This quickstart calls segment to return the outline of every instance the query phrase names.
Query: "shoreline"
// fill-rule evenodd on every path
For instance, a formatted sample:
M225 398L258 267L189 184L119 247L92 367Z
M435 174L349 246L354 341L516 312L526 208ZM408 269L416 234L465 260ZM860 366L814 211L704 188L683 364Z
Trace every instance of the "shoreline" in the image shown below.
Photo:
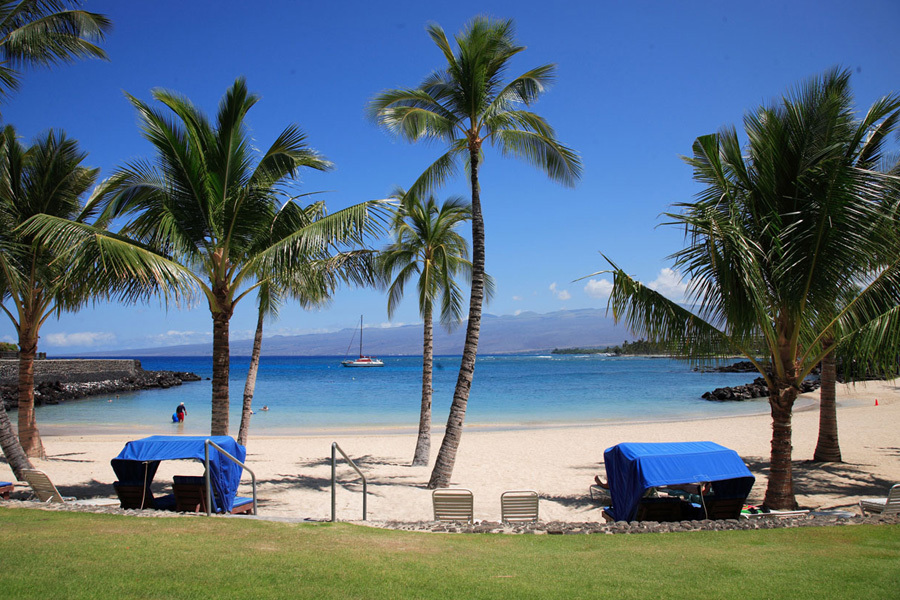
M466 426L450 485L474 491L476 519L498 521L500 493L515 489L532 489L539 492L541 521L585 522L601 520L602 502L591 500L588 491L595 474L603 474L603 450L620 442L714 441L737 451L757 478L748 502L761 503L765 490L771 437L771 416L763 414L668 422L577 424L482 431ZM368 478L368 518L373 521L426 521L432 519L431 492L425 488L432 467L410 467L417 437L412 427L408 433L318 431L298 436L252 435L247 446L247 464L256 473L261 516L324 520L330 519L331 485L330 443L337 441ZM860 497L883 496L892 483L900 482L900 463L897 459L896 425L900 422L900 388L897 381L854 386L838 385L840 440L844 463L822 464L810 462L818 432L817 394L806 395L806 408L794 412L793 461L795 494L801 507L815 509L854 508ZM48 458L34 461L35 467L46 472L63 494L83 498L112 496L115 476L109 462L135 434L71 434L44 437ZM361 514L362 487L357 475L342 461L338 464L337 517L341 520L358 520ZM163 461L153 484L154 495L168 494L173 475L202 475L202 464L191 461ZM431 466L441 445L439 433L432 436ZM0 461L0 480L13 479L8 465ZM245 475L239 494L250 495L249 475ZM12 497L24 500L29 493L19 484Z

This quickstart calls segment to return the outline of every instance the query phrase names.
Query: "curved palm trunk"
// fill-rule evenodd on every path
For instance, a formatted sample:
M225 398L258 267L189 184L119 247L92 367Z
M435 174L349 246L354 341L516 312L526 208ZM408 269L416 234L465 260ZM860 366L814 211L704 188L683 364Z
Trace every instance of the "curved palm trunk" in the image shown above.
M836 368L833 350L824 356L821 365L820 413L818 438L813 460L823 462L841 462L842 458L839 444L836 408ZM825 340L824 343L830 345L834 340Z
M230 360L229 337L229 326L231 311L213 313L213 358L211 435L228 435L229 421L229 376Z
M32 469L33 466L25 453L13 428L8 415L2 402L0 402L0 445L9 465L17 479L22 481L21 472L24 469Z
M430 460L431 433L433 355L433 308L431 302L427 302L424 308L423 355L422 393L418 436L412 466L426 466Z
M247 378L243 394L242 414L237 443L246 447L249 432L249 428L252 411L252 404L260 359L263 330L264 313L260 308Z
M468 321L461 365L444 436L427 488L431 489L448 487L455 463L456 453L460 442L468 399L473 379L480 331L480 326L484 293L485 255L485 236L478 181L479 155L479 147L470 147L470 160L472 199L472 282Z
M33 458L45 458L45 453L36 423L34 404L34 361L36 356L38 339L35 322L24 318L20 324L19 335L18 408L18 433L21 446L26 455Z

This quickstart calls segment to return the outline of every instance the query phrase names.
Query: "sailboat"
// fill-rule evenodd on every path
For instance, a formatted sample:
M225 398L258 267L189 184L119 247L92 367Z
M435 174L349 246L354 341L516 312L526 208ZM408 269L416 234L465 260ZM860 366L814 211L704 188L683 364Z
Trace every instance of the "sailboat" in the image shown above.
M360 322L360 339L359 358L344 360L341 364L345 367L383 367L384 365L383 361L375 357L367 356L363 355L362 344L363 318L361 315Z

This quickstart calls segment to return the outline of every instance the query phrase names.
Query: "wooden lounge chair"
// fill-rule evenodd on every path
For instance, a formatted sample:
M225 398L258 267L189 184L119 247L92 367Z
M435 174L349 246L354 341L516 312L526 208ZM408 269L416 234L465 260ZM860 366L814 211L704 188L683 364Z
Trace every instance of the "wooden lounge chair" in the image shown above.
M456 521L473 523L473 494L469 489L456 488L454 489L435 489L432 494L435 521L452 522Z
M675 522L683 520L683 507L686 503L676 498L660 497L662 498L645 498L641 500L636 513L635 521Z
M0 481L0 498L8 500L10 497L10 495L14 488L13 483Z
M113 485L120 502L120 507L124 509L144 509L173 510L175 507L175 498L173 494L157 497L154 496L149 486L145 486L142 482L123 482L115 481Z
M193 512L197 513L206 511L206 486L203 476L173 476L173 489L175 500L175 510L179 512ZM231 514L253 514L253 498L243 498L235 497Z
M900 514L900 484L895 484L890 489L887 498L882 498L860 499L859 504L863 517L868 513L873 513L885 515L888 514Z
M29 485L40 502L47 503L62 503L73 500L73 497L63 497L45 473L41 471L32 469L22 469L21 476Z
M706 518L713 520L739 519L743 508L745 498L718 498L714 496L704 496L703 500L706 510Z
M507 523L538 522L539 506L539 498L536 491L526 490L520 491L510 491L504 492L501 496L501 521Z

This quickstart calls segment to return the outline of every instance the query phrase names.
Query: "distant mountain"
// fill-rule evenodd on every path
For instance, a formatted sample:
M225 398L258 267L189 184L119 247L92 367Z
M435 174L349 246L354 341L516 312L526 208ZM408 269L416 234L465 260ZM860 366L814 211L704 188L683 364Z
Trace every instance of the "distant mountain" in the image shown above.
M478 353L488 354L538 353L566 347L603 347L615 345L633 338L627 328L614 325L612 320L601 309L579 309L542 314L530 312L504 316L483 315ZM262 345L262 354L272 356L344 356L355 332L352 328L332 333L266 337ZM419 355L422 351L422 326L419 324L388 328L365 328L364 333L364 353L377 356L404 355ZM107 356L212 356L212 343L154 348L100 352L92 354ZM434 328L434 354L439 355L461 355L466 328L464 323L450 334L438 326ZM252 340L239 340L230 342L231 355L244 356L251 354ZM350 355L358 352L358 337L350 349Z

